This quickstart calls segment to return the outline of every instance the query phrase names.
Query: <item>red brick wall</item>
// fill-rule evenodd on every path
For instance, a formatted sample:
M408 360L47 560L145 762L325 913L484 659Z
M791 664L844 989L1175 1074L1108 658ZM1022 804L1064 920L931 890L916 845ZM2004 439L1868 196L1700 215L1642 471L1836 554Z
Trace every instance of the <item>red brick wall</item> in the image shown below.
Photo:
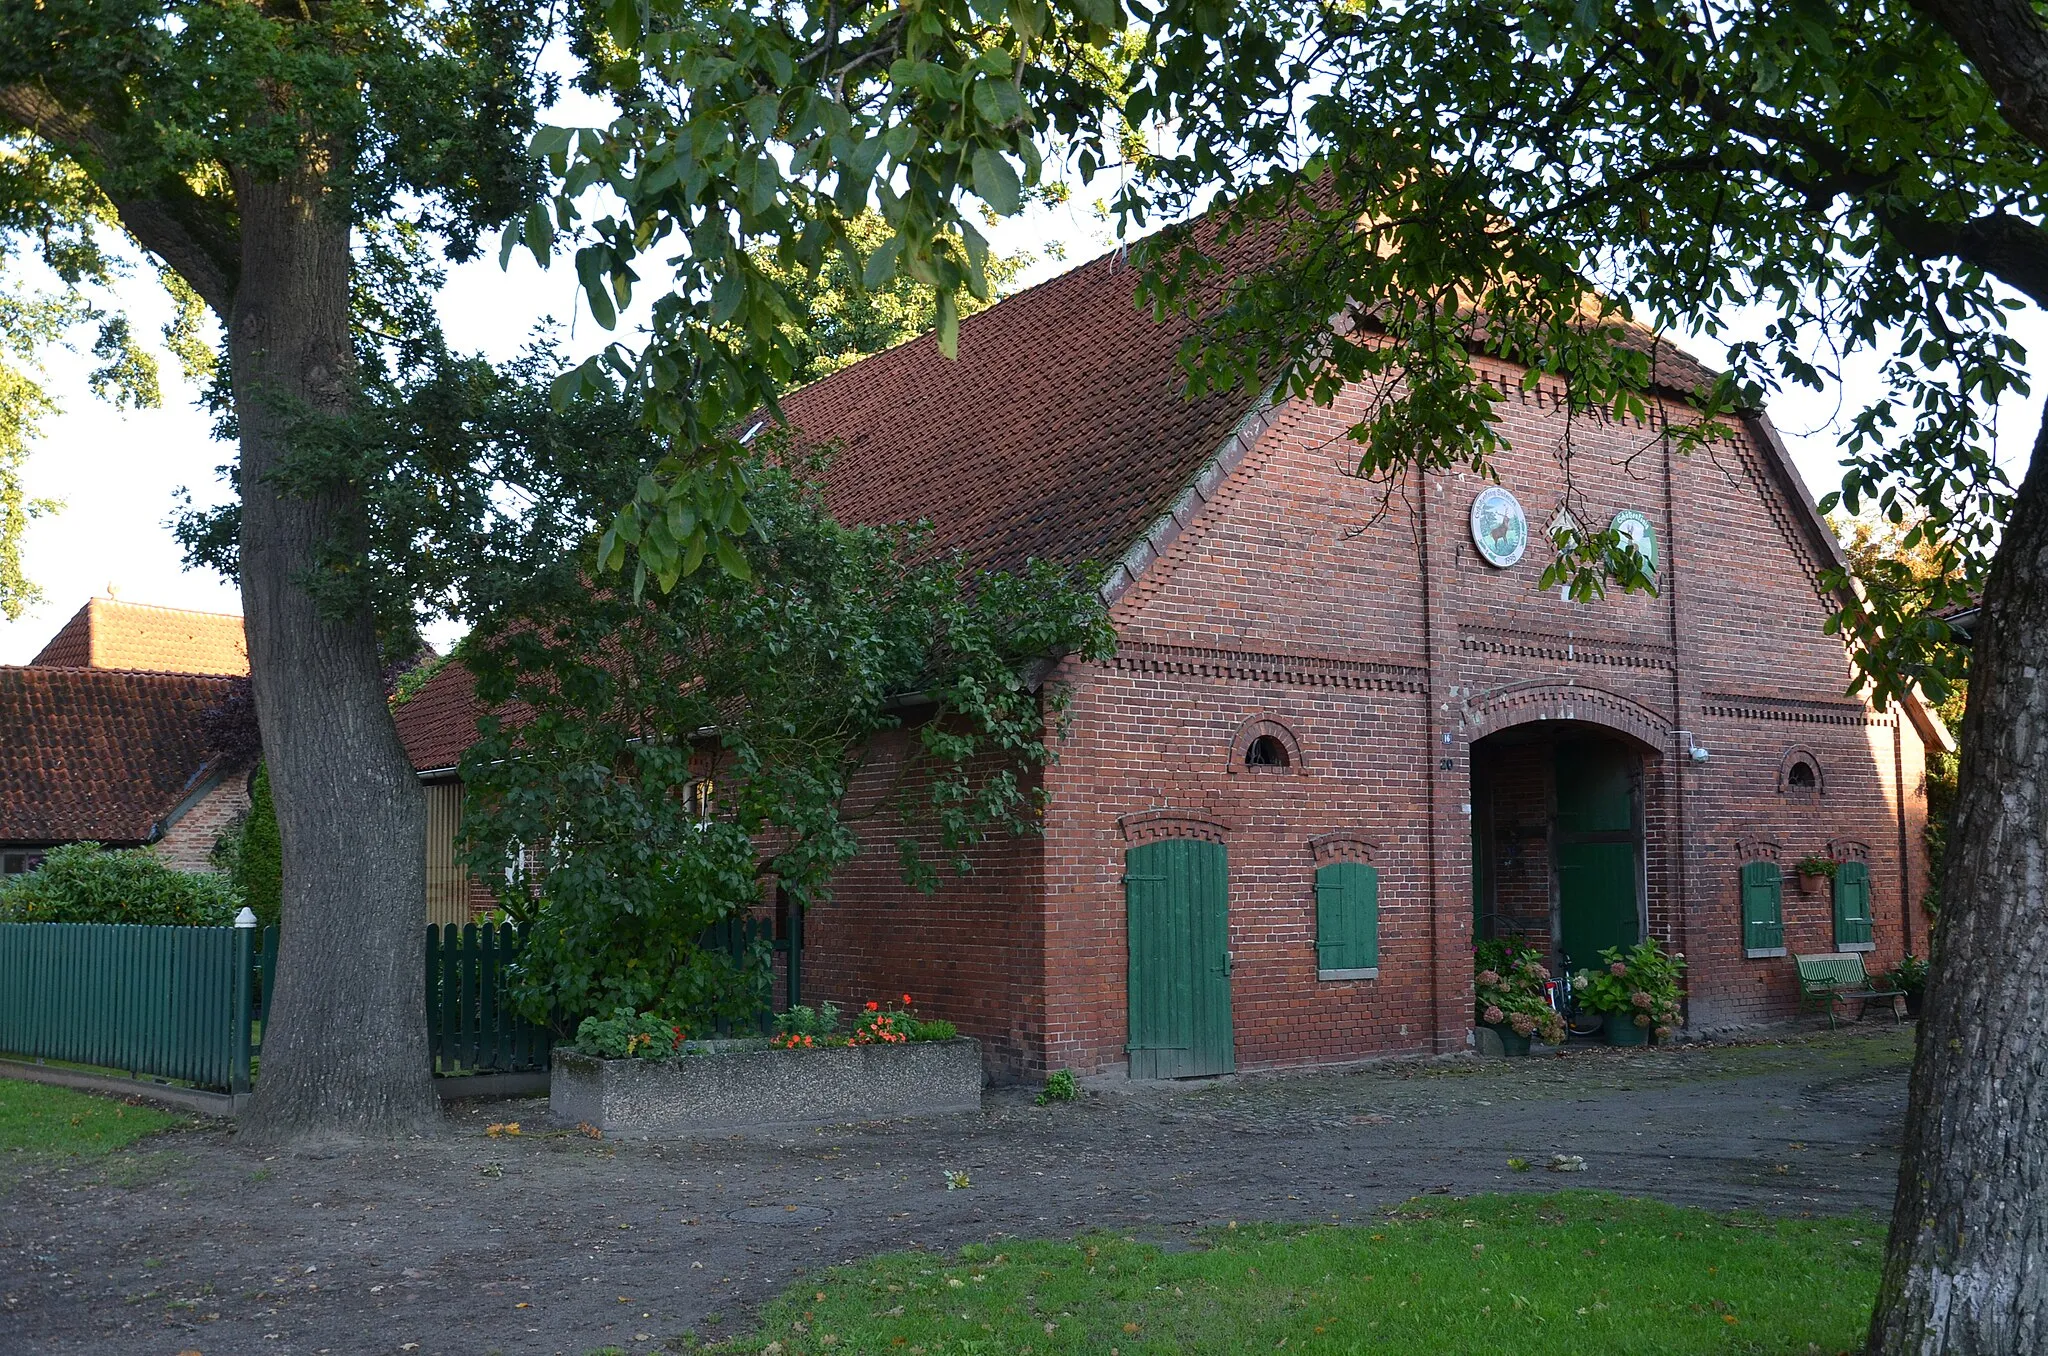
M1469 1028L1470 744L1489 733L1538 718L1591 723L1642 745L1650 931L1687 951L1693 966L1690 1018L1696 1026L1758 1020L1791 1012L1791 962L1743 960L1736 897L1737 841L1755 834L1780 840L1789 860L1842 839L1869 845L1880 967L1901 951L1901 871L1924 885L1915 807L1921 756L1914 731L1843 696L1850 672L1840 644L1823 634L1816 554L1790 494L1750 435L1687 458L1667 451L1655 427L1564 417L1547 390L1503 405L1503 428L1515 445L1499 468L1540 534L1566 495L1582 522L1602 526L1620 508L1643 509L1658 526L1662 592L1576 603L1537 587L1546 553L1540 539L1513 570L1494 570L1471 547L1466 514L1482 480L1456 473L1383 491L1345 476L1344 427L1361 409L1287 410L1114 608L1123 650L1111 665L1063 671L1074 698L1072 731L1052 772L1045 873L1047 1064L1092 1070L1119 1062L1125 1033L1121 817L1166 809L1222 825L1230 856L1235 1019L1241 1068L1464 1046ZM1351 827L1380 847L1383 919L1380 978L1331 984L1314 978L1311 837ZM1301 764L1284 774L1229 771L1232 737L1260 718L1293 732ZM1821 762L1826 791L1807 804L1779 792L1779 767L1796 744ZM1827 901L1788 900L1788 936L1797 950L1831 948ZM1531 891L1549 889L1539 841ZM1899 854L1900 806L1907 811L1908 851Z
M210 857L218 836L239 816L247 812L250 804L246 773L234 773L225 777L165 830L155 849L168 865L183 871L211 871L213 867Z
M970 872L958 875L943 856L934 830L906 831L893 806L897 795L921 796L930 786L924 766L908 756L910 733L898 730L876 742L845 803L846 813L860 824L864 850L835 876L828 899L813 906L805 918L804 998L811 1005L829 999L849 1009L870 1000L892 1002L908 991L920 1015L953 1021L964 1034L983 1040L986 1065L995 1076L1008 1078L1045 1066L1043 841L1034 836L997 836L969 850ZM913 837L924 858L940 868L938 887L929 894L905 884L897 844Z

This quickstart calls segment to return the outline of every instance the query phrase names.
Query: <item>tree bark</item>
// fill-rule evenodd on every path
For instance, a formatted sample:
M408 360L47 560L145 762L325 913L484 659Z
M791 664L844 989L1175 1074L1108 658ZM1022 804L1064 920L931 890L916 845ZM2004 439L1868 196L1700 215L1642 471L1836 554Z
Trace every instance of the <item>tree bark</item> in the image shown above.
M2048 422L2044 422L1988 581L1972 659L1968 705L1962 729L1959 784L1911 1088L1903 1156L1880 1293L1866 1348L1874 1356L2034 1356L2048 1350L2048 974Z
M425 1133L441 1124L426 1049L423 974L425 806L384 696L374 624L365 609L343 619L324 614L302 583L316 567L319 547L351 524L357 504L344 490L307 498L282 495L270 482L299 419L344 414L351 397L353 367L349 320L351 265L349 212L314 166L285 181L236 178L242 265L227 330L241 443L241 579L254 693L283 848L283 910L275 993L244 1133L260 1141Z

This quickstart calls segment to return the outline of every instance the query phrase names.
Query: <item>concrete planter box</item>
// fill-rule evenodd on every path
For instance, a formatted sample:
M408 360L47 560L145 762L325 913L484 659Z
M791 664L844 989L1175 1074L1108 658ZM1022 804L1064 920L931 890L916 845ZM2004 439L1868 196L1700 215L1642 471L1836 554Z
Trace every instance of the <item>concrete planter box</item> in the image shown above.
M784 1051L739 1041L707 1042L667 1060L606 1060L559 1047L553 1051L549 1114L558 1124L588 1124L609 1133L631 1136L676 1135L788 1123L844 1122L979 1109L983 1077L979 1042L964 1037L950 1041Z

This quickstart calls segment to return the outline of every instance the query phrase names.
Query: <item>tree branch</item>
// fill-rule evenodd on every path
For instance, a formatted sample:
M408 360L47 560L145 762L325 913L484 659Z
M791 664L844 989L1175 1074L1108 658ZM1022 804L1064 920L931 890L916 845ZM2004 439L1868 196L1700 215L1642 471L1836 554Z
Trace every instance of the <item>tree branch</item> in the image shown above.
M1950 35L1983 76L2011 128L2044 149L2048 149L2048 27L2032 0L1912 0L1912 5Z
M231 227L205 220L217 213L181 182L168 182L152 195L117 194L106 189L107 176L93 175L131 236L178 273L223 321L231 314L239 269L239 253ZM0 85L0 122L9 123L76 159L89 159L108 169L119 169L120 161L109 136L88 117L68 110L44 90L32 84Z

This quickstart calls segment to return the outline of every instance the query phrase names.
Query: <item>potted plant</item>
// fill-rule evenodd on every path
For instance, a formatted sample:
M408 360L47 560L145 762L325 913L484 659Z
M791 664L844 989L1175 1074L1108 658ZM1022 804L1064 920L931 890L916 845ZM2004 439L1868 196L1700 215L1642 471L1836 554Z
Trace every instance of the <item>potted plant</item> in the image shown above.
M1831 858L1817 855L1809 855L1798 862L1794 869L1797 876L1801 893L1812 894L1820 890L1824 881L1832 879L1836 874L1839 864Z
M1632 1046L1669 1038L1678 1024L1681 993L1679 979L1685 966L1683 953L1667 953L1654 938L1647 938L1625 952L1616 947L1601 951L1602 967L1581 971L1572 978L1573 989L1582 1007L1604 1017L1604 1034L1609 1045Z
M1475 946L1475 1018L1498 1035L1505 1053L1511 1056L1527 1055L1533 1035L1553 1044L1561 1044L1565 1038L1564 1023L1548 1000L1545 987L1550 975L1533 946L1515 939L1495 939Z
M1889 987L1900 990L1905 996L1908 1015L1916 1019L1920 1016L1930 968L1928 960L1907 952L1888 974Z

